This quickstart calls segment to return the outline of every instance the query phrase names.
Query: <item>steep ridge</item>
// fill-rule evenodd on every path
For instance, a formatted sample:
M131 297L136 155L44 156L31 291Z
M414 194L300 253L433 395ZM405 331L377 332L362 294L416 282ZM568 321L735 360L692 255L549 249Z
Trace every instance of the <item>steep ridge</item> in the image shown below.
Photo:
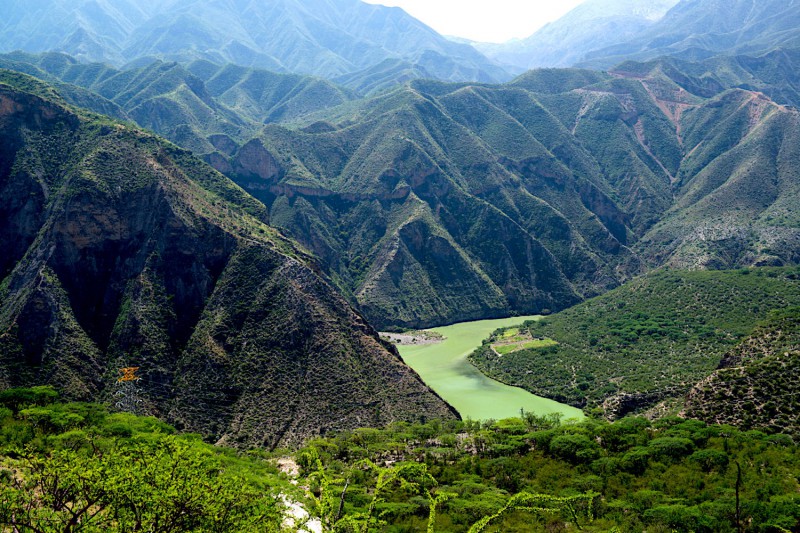
M259 124L295 120L305 115L344 103L354 98L352 93L321 78L277 73L231 65L224 67L205 61L197 61L185 66L160 61L148 62L140 67L131 67L121 70L100 63L81 63L69 56L58 53L34 54L17 52L0 56L0 67L23 72L57 84L60 92L68 102L100 113L131 120L198 154L204 154L219 150L228 153L257 133Z
M221 103L245 117L258 123L272 123L296 120L309 114L345 103L357 97L354 93L321 78L302 75L278 74L264 70L241 67L229 64L221 66L205 61L196 61L186 66L189 71L204 81L209 92Z
M800 177L795 164L799 156L800 115L795 111L774 103L763 94L741 90L732 90L719 96L706 105L686 114L681 122L685 156L676 183L676 202L662 220L647 233L640 243L641 249L654 263L683 268L729 268L747 265L771 265L796 264L799 259L800 228L796 203L800 187Z
M611 72L626 73L630 75L644 77L653 72L659 71L690 93L703 97L711 97L729 89L736 88L764 93L777 103L784 105L800 106L800 93L796 84L800 78L800 48L786 49L780 48L762 55L719 56L699 62L690 62L671 57L664 57L647 62L628 61L614 67Z
M376 65L363 70L334 78L337 83L354 90L362 95L368 95L417 79L432 79L436 76L430 75L424 67L405 60L388 59Z
M306 253L266 224L264 207L189 153L132 127L72 110L49 86L25 76L0 70L0 130L3 140L0 162L0 279L0 386L5 387L50 383L73 399L112 399L121 367L139 366L137 410L165 417L182 427L231 444L275 446L325 431L428 417L451 417L455 414L425 385L327 283Z
M24 50L30 52L62 51L86 61L109 62L118 66L147 57L185 62L201 59L221 64L231 63L276 71L317 75L332 78L364 70L388 60L406 60L421 68L429 75L446 80L504 81L510 76L470 46L449 41L400 9L368 4L357 0L273 0L269 2L254 0L170 0L163 2L132 0L60 0L42 3L25 0L9 0L4 7L6 23L0 36L0 51Z

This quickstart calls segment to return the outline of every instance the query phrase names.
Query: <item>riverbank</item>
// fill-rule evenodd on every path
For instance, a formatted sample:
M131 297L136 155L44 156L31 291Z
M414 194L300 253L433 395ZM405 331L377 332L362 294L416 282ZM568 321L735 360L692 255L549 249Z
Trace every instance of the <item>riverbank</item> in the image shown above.
M582 419L584 415L580 409L531 394L523 389L507 385L487 377L468 362L467 356L479 346L495 329L518 325L527 320L538 320L538 315L462 323L426 330L445 337L442 342L430 344L397 345L398 349L405 362L415 370L429 386L456 409L463 417L482 420L507 418L519 415L521 409L541 415L559 412L566 419Z
M379 334L381 338L397 345L424 345L442 343L445 339L442 335L430 330L418 330L416 331L410 331L402 333L380 332Z

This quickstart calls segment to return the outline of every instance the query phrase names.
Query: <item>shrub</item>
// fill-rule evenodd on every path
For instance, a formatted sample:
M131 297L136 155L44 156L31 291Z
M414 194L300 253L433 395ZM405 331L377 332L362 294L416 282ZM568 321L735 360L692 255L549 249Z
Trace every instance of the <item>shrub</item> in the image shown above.
M685 456L693 452L695 445L690 439L673 437L664 437L653 439L648 445L655 455L661 458L666 458L674 460Z
M589 463L600 457L600 452L599 445L584 435L563 435L553 439L550 444L549 448L552 455L575 464L582 463Z
M0 404L10 408L15 413L26 407L35 406L45 406L57 401L59 396L53 387L49 386L39 386L30 388L13 388L0 392Z
M690 456L690 460L698 465L705 472L709 472L713 470L721 470L727 467L729 460L727 455L723 452L715 450L702 450L695 452Z
M651 455L651 451L645 447L635 447L624 454L620 462L620 466L623 470L633 474L642 474L648 466Z

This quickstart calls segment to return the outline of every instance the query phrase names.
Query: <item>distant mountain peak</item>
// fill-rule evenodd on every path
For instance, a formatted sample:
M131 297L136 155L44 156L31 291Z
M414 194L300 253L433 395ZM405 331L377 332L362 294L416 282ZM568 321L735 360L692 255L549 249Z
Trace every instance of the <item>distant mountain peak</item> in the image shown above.
M87 61L101 61L121 65L145 56L184 61L205 59L220 63L228 62L280 71L320 75L330 78L351 74L373 67L388 59L406 60L414 64L422 60L429 75L449 80L505 81L509 74L469 46L450 41L402 10L364 3L359 0L277 0L268 2L244 0L172 0L160 3L125 0L114 2L83 0L54 0L45 5L24 0L9 0L4 7L7 23L0 40L0 51L24 50L29 52L62 51Z

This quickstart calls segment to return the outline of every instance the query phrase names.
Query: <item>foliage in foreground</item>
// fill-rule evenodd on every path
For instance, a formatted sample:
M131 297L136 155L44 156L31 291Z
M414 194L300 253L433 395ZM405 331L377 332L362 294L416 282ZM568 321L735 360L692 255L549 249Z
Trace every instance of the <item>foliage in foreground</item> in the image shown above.
M0 448L0 530L28 532L79 532L134 531L168 532L189 531L235 532L280 530L284 510L276 491L286 484L264 460L237 456L236 452L212 447L192 435L175 435L172 428L154 419L122 414L111 414L98 404L53 404L53 391L47 388L8 390L0 394L0 420Z
M49 387L0 391L0 531L41 532L156 531L285 531L305 527L302 519L284 524L286 500L302 503L327 531L343 533L601 531L781 532L800 528L800 450L791 438L670 417L656 422L630 417L612 424L592 419L579 424L561 424L558 417L540 417L524 412L519 418L484 422L432 421L426 424L397 423L385 429L363 429L314 440L294 454L300 467L299 487L290 484L263 452L241 453L204 444L194 435L176 435L173 429L155 419L108 413L101 405L59 402Z
M711 426L699 421L668 417L654 423L642 418L626 418L614 423L592 420L577 424L560 424L557 418L538 417L525 412L523 417L495 422L434 422L424 425L396 424L384 430L364 429L314 441L300 455L301 466L319 503L318 514L327 517L331 531L382 531L396 533L419 531L454 532L617 531L776 532L800 528L800 452L789 436L741 431L731 426ZM351 526L352 517L369 517L370 525Z

